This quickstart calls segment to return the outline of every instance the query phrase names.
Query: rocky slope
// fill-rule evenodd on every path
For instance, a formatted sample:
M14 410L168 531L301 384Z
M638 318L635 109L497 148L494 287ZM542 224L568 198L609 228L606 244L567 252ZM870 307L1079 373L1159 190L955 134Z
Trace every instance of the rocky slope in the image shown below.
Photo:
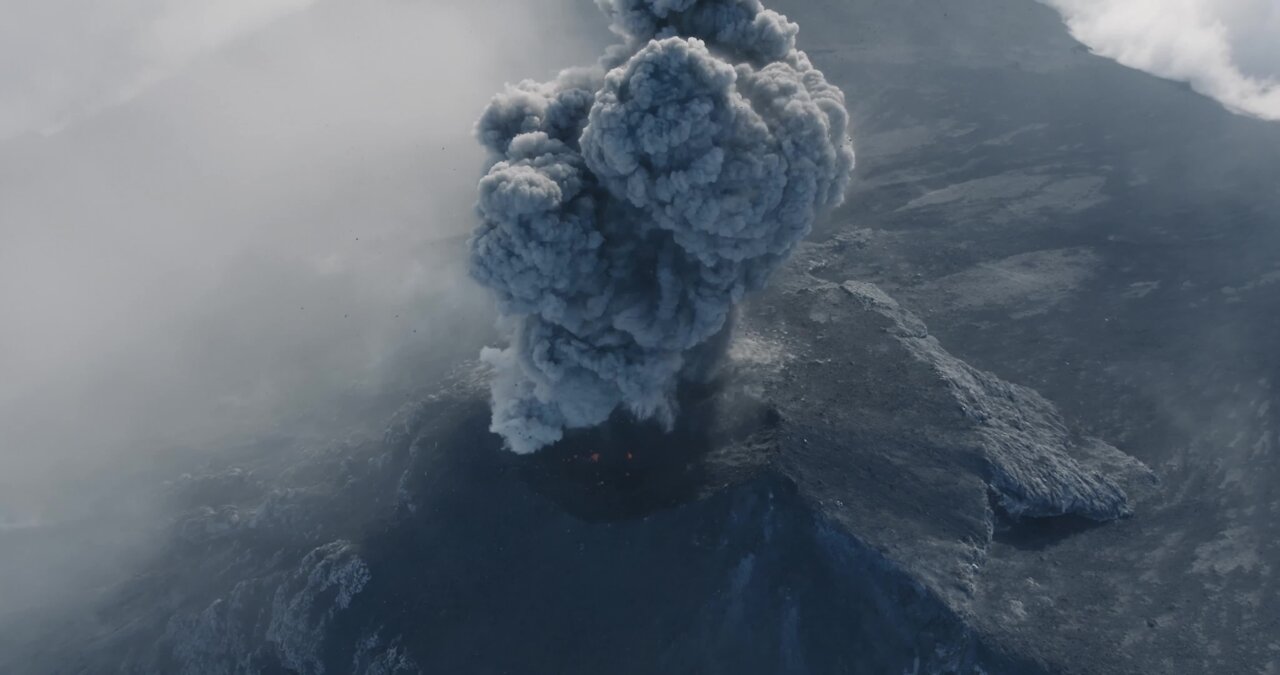
M674 435L621 419L532 457L510 456L485 429L486 399L474 369L399 416L379 442L315 452L268 481L237 467L183 480L173 498L188 501L157 573L135 581L109 615L131 629L106 635L77 663L90 670L105 657L140 672L659 672L694 667L698 673L1011 671L1029 672L1034 654L1010 653L995 639L1004 625L979 613L974 601L1000 580L985 574L995 537L1032 536L1049 522L1076 518L1090 528L1129 515L1152 484L1147 468L1102 441L1079 434L1039 394L973 368L947 353L920 320L872 285L823 283L800 270L830 252L817 246L801 256L771 294L742 314L729 360L714 382L688 394L687 412Z

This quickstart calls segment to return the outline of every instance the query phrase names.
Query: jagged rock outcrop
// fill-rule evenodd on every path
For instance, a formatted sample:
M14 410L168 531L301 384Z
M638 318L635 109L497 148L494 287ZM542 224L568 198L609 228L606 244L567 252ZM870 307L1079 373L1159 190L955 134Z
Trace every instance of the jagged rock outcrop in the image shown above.
M736 375L778 414L773 465L798 485L801 495L843 531L890 558L962 612L978 579L994 529L1002 522L1063 516L1102 522L1130 515L1134 495L1147 490L1153 476L1145 466L1108 444L1074 431L1052 404L1034 391L974 368L947 352L921 320L873 285L853 281L837 284L816 279L792 268L778 290L748 310L741 321Z

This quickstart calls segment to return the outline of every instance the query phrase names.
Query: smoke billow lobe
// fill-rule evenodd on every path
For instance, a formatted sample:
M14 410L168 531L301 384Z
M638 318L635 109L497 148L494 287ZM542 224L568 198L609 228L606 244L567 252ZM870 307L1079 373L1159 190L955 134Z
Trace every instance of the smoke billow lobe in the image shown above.
M477 136L495 158L479 187L478 209L482 222L471 239L471 274L495 294L512 340L506 350L486 349L481 357L494 368L492 428L514 452L531 453L560 439L565 429L600 425L619 407L670 426L675 419L675 389L693 368L691 355L726 329L732 308L747 293L760 288L810 230L817 214L840 204L854 164L843 94L794 46L798 27L754 0L597 0L624 43L610 49L597 67L564 71L552 83L523 82L496 96L477 124Z

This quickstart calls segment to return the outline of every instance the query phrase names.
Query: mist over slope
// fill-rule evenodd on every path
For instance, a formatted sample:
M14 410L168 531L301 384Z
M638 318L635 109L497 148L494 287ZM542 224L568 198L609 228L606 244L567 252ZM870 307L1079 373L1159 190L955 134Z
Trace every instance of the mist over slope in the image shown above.
M0 141L0 452L0 614L24 622L24 612L56 604L84 605L101 580L132 574L172 514L163 501L164 483L207 463L261 454L260 462L288 464L293 439L325 439L379 428L409 395L475 352L492 330L493 311L465 270L465 234L472 225L474 176L485 160L468 135L474 117L515 66L547 75L598 50L569 38L544 46L512 28L507 42L521 54L496 53L469 34L517 15L524 25L566 27L577 15L549 2L535 16L497 2L323 2L277 16L263 7L219 3L212 22L194 3L138 1L124 34L92 23L97 3L64 2L18 9L3 32L47 26L81 38L47 42L21 62L73 89L30 93L25 71L0 70L0 93L35 104L26 132ZM136 30L247 25L178 60L156 57L174 67L136 91L130 83L153 70ZM89 62L102 66L91 85L130 89L108 105L76 75ZM460 67L432 72L422 62L460 58ZM422 40L436 23L460 29Z
M471 120L515 60L477 45L465 34L468 26L493 25L499 5L381 3L363 10L324 2L187 63L185 69L118 107L80 109L77 123L50 135L29 134L0 144L0 217L6 240L0 252L0 305L7 327L0 339L0 427L7 441L0 462L3 503L18 502L17 493L40 494L47 482L133 462L146 447L187 446L279 428L295 416L340 408L340 400L412 386L425 362L447 357L463 335L477 341L487 332L492 313L467 277L457 250L470 225L472 200L466 187L485 159L466 137ZM524 45L522 64L552 73L560 64L551 48L513 38L512 46ZM62 57L70 63L111 57L115 47L86 42ZM416 63L465 55L466 68L425 72ZM420 41L422 26L437 22L460 26L457 33ZM556 48L572 53L574 42L566 39ZM559 18L550 7L538 16Z

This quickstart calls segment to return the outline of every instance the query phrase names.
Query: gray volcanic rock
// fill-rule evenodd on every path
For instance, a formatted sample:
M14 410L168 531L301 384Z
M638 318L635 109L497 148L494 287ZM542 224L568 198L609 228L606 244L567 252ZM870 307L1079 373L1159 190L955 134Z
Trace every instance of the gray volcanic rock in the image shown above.
M742 321L742 339L754 353L774 354L772 367L748 369L738 365L742 377L779 413L776 464L812 505L853 537L884 554L960 609L974 586L997 524L1064 515L1099 522L1131 515L1130 497L1146 494L1155 477L1143 464L1105 443L1072 430L1053 405L1034 391L973 368L947 352L919 319L873 285L858 282L828 283L793 270L780 280L780 289L752 307Z
M1277 613L1280 602L1280 461L1280 296L1274 283L1280 263L1279 125L1234 115L1186 87L1121 67L1072 41L1052 9L1020 0L819 1L778 0L776 7L807 28L801 41L852 100L861 166L847 206L810 238L819 247L809 274L835 284L851 278L874 283L922 318L949 351L973 366L1037 390L1092 435L1107 439L1158 472L1161 488L1138 503L1133 516L1096 529L1068 517L996 532L972 600L974 625L987 625L1002 648L1036 657L1048 671L1070 673L1280 672Z
M998 494L1000 506L1014 518L1077 515L1101 522L1131 514L1119 480L1150 472L1138 462L1098 439L1078 436L1070 431L1055 407L1032 389L1008 383L972 367L946 352L918 318L906 311L874 285L849 280L836 289L829 283L808 288L834 309L818 308L809 318L819 324L832 323L878 329L894 337L910 356L931 369L931 382L912 383L913 395L922 396L940 386L955 399L956 406L971 429L940 431L940 418L927 416L915 421L898 416L894 424L909 429L927 428L938 443L976 450L985 458L991 473L989 484ZM885 347L858 331L851 341L860 351L877 352ZM893 369L892 359L882 355L878 360ZM868 428L855 420L849 425L863 431ZM852 312L838 305L853 303L857 309ZM1093 468L1084 468L1076 458L1093 464ZM838 388L845 384L838 379L830 384ZM961 439L947 438L947 434L961 435Z

